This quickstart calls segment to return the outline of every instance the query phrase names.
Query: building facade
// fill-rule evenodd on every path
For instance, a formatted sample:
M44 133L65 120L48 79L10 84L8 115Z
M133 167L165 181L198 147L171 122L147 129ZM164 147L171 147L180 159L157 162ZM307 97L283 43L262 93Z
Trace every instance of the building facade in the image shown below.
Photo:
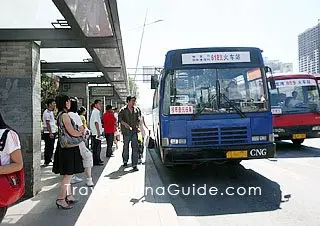
M265 65L269 66L272 69L273 73L289 73L293 72L293 64L291 63L285 63L281 62L278 60L271 60L266 57L264 57L264 61Z
M305 72L315 74L320 74L320 63L319 59L320 43L320 20L318 24L318 25L306 30L305 32L301 33L298 37L299 59L299 71L301 72Z

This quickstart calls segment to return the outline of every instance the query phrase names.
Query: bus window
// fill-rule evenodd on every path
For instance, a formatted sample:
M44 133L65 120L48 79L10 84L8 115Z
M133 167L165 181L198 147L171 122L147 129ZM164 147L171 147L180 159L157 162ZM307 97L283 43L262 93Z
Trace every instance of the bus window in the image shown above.
M319 96L316 82L312 79L306 79L290 79L276 80L277 87L276 94L271 93L273 99L272 103L272 107L277 109L281 108L281 111L283 114L288 113L305 113L314 111L315 108L318 108L318 104Z
M202 69L176 70L169 74L165 78L165 83L163 112L169 115L170 106L193 106L193 111L195 112L199 109L204 108L202 113L219 113L224 112L227 108L230 113L235 111L234 108L230 108L226 102L225 97L237 103L241 109L241 111L248 112L263 111L267 110L265 105L266 91L266 87L263 86L262 75L261 71L255 72L255 76L249 81L246 77L252 70L256 70L258 69L246 68L237 68L233 69ZM220 89L216 88L217 80L220 87ZM219 96L221 101L216 101ZM217 90L221 91L217 96Z

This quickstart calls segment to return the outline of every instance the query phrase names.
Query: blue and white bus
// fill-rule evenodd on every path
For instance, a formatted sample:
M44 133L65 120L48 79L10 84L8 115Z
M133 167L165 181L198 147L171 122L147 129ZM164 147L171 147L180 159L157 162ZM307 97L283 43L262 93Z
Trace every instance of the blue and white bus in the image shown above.
M164 67L160 76L153 76L151 86L155 91L153 101L153 130L156 141L156 145L160 152L163 164L167 166L214 161L226 161L232 163L239 164L241 160L269 158L274 157L276 151L273 134L272 119L266 73L272 70L264 65L261 50L257 48L233 47L219 47L215 48L199 48L171 50L166 55ZM275 84L271 82L272 89Z

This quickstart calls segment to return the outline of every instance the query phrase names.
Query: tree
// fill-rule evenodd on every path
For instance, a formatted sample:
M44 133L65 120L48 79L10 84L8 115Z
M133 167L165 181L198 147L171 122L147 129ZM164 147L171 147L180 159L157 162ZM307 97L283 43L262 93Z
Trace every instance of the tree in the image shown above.
M58 79L57 79L52 76L46 74L42 74L41 77L41 104L42 112L46 107L46 101L51 98L54 99L55 99L58 94L59 96L59 83Z

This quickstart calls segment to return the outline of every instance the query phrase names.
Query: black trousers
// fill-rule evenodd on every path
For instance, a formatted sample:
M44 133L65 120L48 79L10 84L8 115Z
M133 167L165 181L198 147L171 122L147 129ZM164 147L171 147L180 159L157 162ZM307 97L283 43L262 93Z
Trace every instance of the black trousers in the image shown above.
M114 138L114 133L109 133L105 134L105 135L107 143L107 145L106 156L109 157L112 155L112 149Z
M50 138L50 134L48 133L44 133L43 137L44 137L45 146L44 153L44 164L48 164L53 160L51 160L53 155L55 140L55 135L57 134L53 133L54 137L54 139L52 139Z
M103 161L100 159L101 149L101 140L96 139L96 136L92 136L92 144L93 160L93 164L96 165Z
M0 207L0 225L2 221L5 216L7 211L7 207Z

